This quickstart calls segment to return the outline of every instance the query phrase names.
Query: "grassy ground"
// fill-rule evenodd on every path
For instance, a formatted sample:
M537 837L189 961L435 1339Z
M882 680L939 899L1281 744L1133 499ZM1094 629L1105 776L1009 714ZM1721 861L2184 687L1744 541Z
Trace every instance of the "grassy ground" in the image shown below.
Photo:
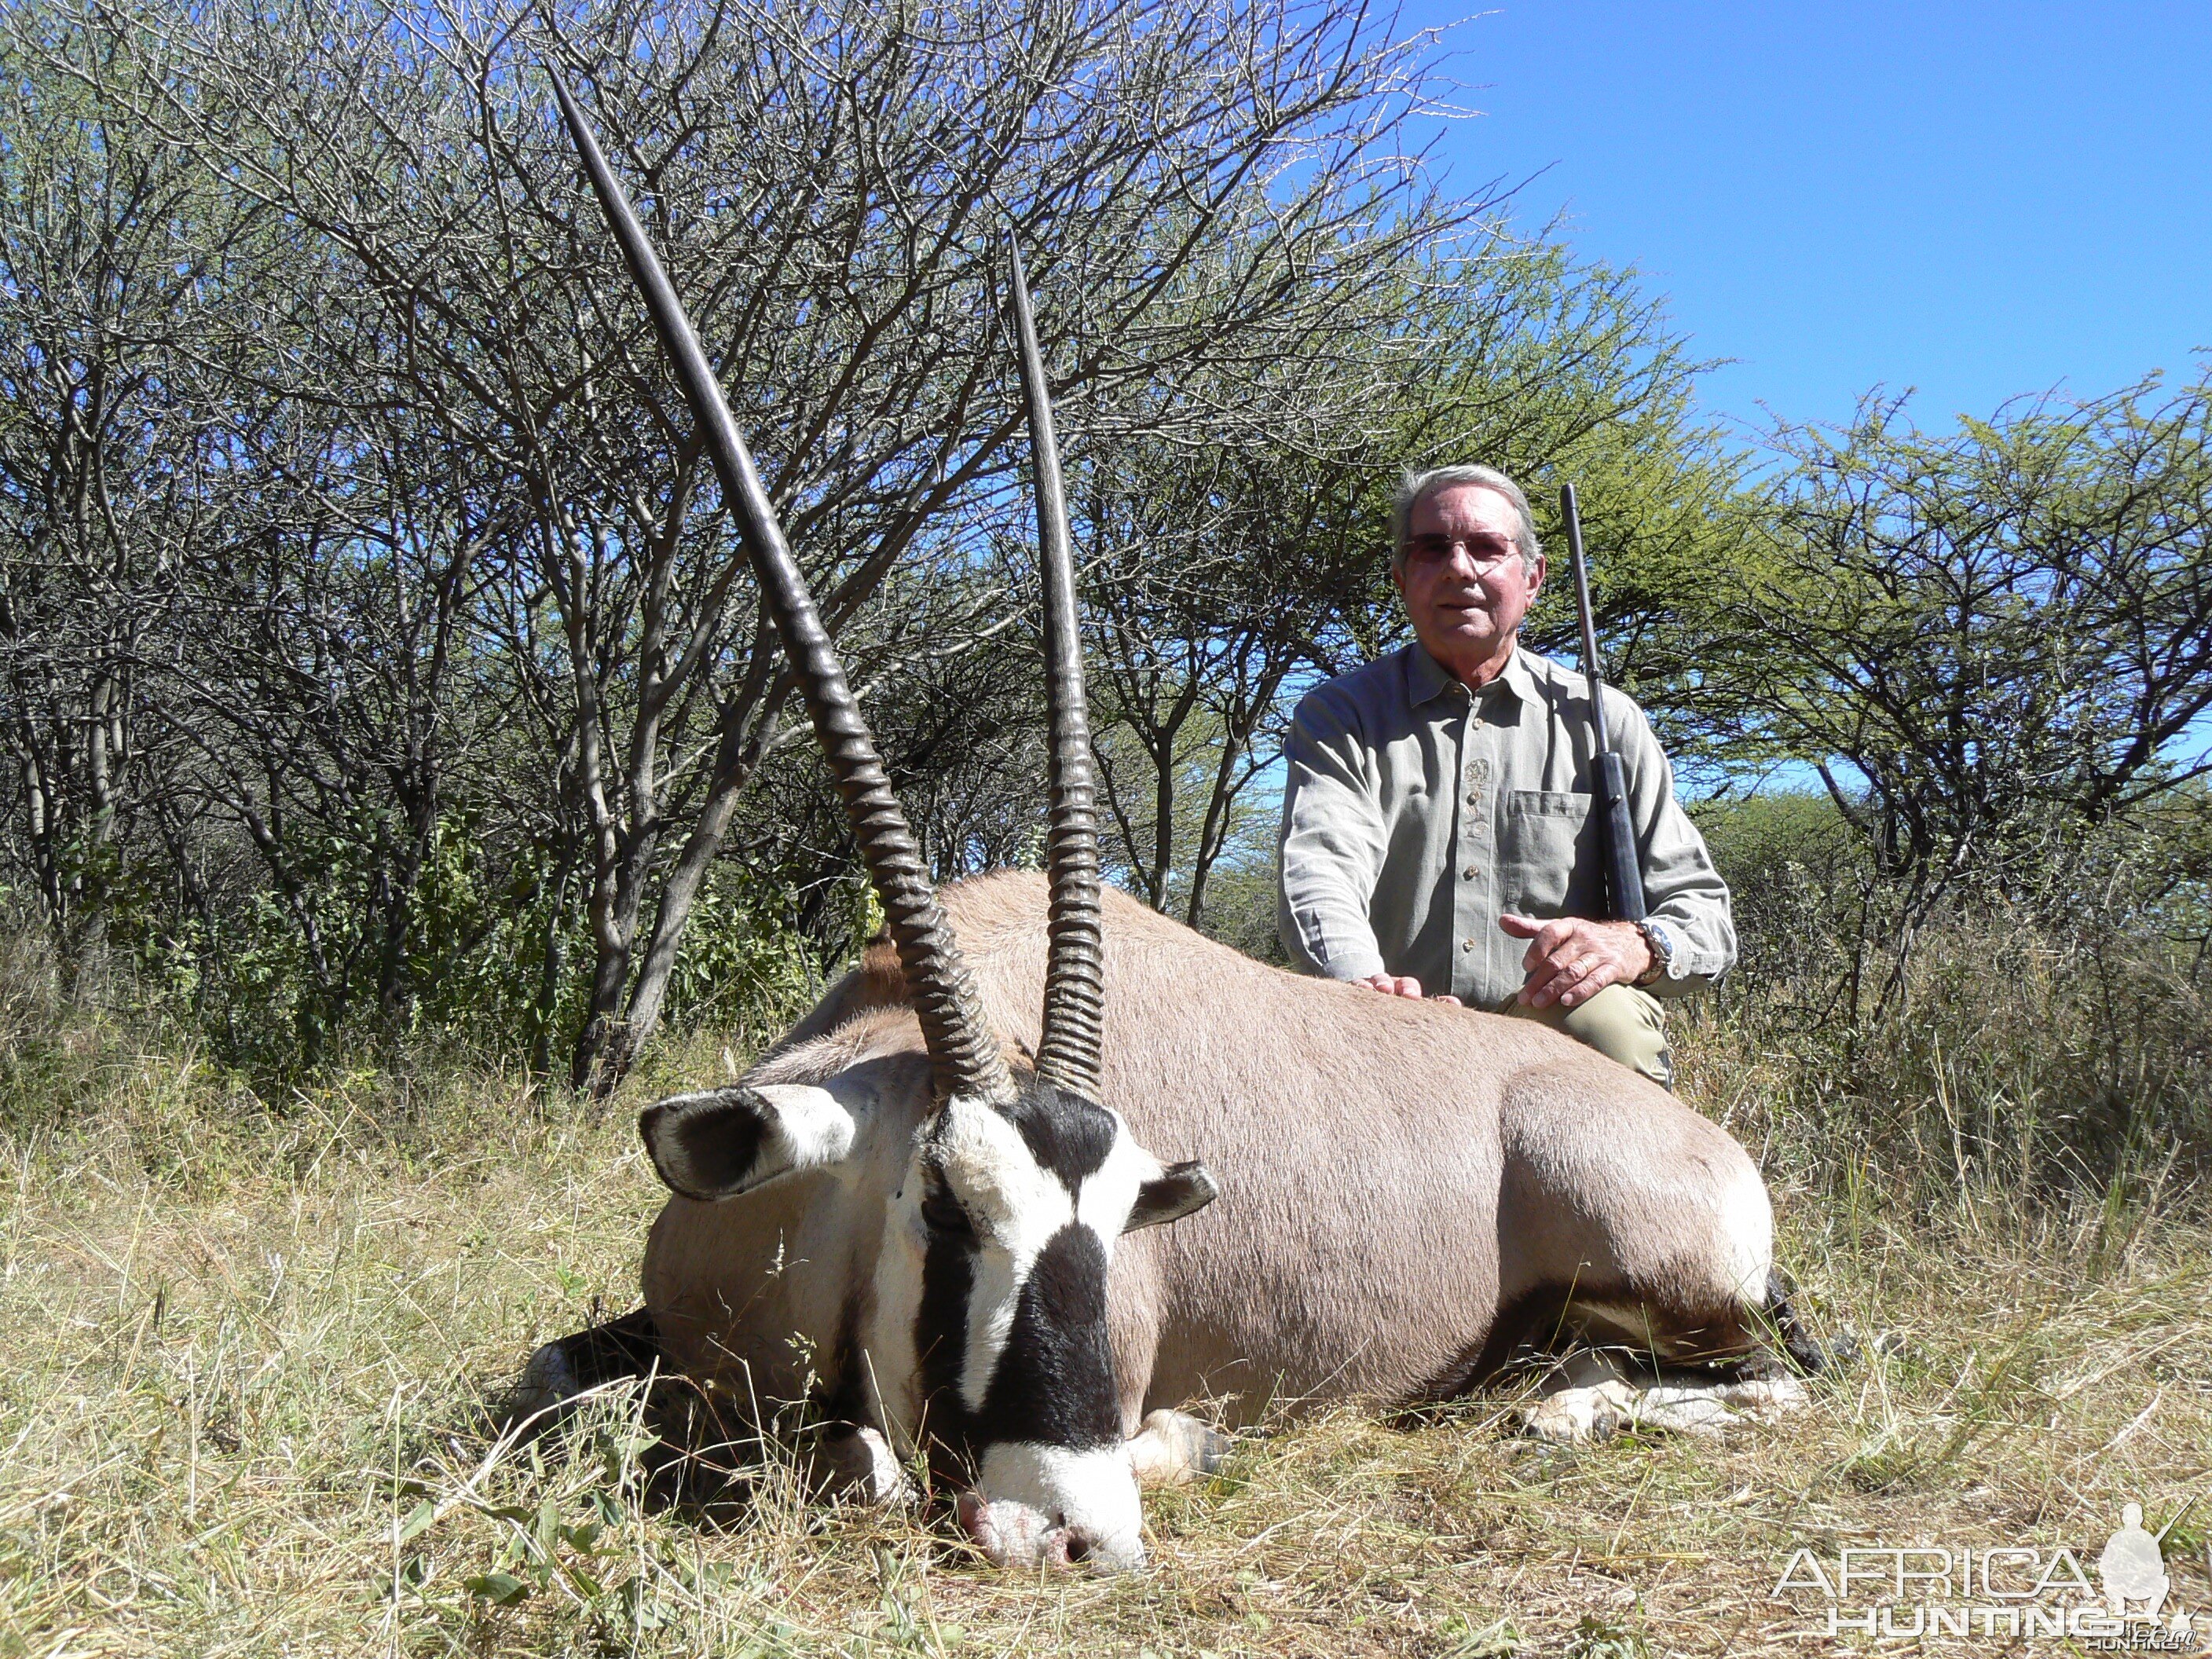
M1147 1502L1154 1570L1121 1581L1038 1581L980 1568L921 1519L807 1507L775 1468L750 1506L708 1516L641 1504L635 1401L612 1396L560 1444L520 1448L490 1435L482 1403L536 1342L631 1304L642 1230L659 1200L623 1103L599 1113L535 1096L520 1081L471 1073L410 1089L369 1074L282 1101L256 1102L198 1065L106 1033L9 1048L6 1098L17 1125L0 1149L0 1655L1026 1653L1405 1655L1756 1653L1826 1651L1816 1595L1769 1595L1798 1546L1832 1565L1844 1545L2071 1546L2088 1567L2131 1499L2158 1528L2198 1498L2165 1551L2180 1602L2212 1612L2212 1240L2161 1194L2117 1225L2110 1204L2025 1213L2000 1191L1967 1189L1940 1213L1858 1187L1779 1189L1787 1249L1821 1323L1903 1336L1815 1388L1815 1407L1789 1424L1716 1442L1623 1437L1576 1455L1536 1448L1508 1434L1499 1400L1406 1422L1346 1408L1242 1443L1223 1477ZM1739 1110L1742 1071L1714 1061L1692 1073L1689 1091L1717 1114ZM723 1064L705 1050L672 1059L635 1091ZM1978 1635L1923 1649L1990 1654L2021 1645ZM1747 1142L1788 1139L1770 1120Z

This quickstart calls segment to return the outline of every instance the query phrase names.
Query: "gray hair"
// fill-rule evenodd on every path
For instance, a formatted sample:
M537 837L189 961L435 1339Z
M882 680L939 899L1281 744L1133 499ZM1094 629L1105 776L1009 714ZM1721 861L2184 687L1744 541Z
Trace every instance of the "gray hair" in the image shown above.
M1486 488L1504 495L1515 507L1519 522L1515 541L1526 570L1533 571L1542 553L1527 495L1513 479L1493 468L1477 465L1456 465L1421 471L1407 468L1394 496L1391 510L1392 569L1401 569L1407 553L1411 511L1423 498L1443 489L1462 485Z

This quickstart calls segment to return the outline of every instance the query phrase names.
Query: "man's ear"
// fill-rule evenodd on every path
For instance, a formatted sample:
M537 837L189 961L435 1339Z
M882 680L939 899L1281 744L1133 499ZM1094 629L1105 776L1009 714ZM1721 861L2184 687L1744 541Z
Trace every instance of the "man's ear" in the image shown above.
M1144 1183L1122 1231L1127 1232L1176 1221L1204 1207L1219 1195L1217 1185L1201 1163L1188 1160L1168 1166L1159 1176Z
M840 1163L850 1152L857 1128L851 1113L823 1087L799 1085L771 1085L753 1088L741 1085L669 1097L649 1106L641 1115L639 1128L656 1170L665 1184L684 1197L710 1202L733 1197L784 1175Z

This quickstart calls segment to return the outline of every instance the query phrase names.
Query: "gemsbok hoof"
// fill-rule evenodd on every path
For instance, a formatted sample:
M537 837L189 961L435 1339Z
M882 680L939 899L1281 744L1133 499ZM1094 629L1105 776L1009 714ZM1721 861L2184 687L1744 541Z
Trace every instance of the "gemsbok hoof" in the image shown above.
M1530 1437L1558 1444L1588 1444L1612 1438L1630 1423L1632 1391L1624 1382L1612 1380L1599 1384L1561 1389L1521 1408L1522 1431Z
M1556 1443L1581 1444L1607 1439L1626 1429L1713 1437L1750 1421L1770 1423L1804 1406L1808 1397L1802 1381L1786 1376L1727 1382L1672 1382L1639 1388L1618 1377L1594 1384L1563 1387L1521 1408L1521 1421L1528 1437Z
M1127 1443L1132 1467L1140 1486L1176 1486L1214 1474L1223 1467L1233 1442L1199 1419L1182 1413L1164 1409L1147 1414L1138 1434Z

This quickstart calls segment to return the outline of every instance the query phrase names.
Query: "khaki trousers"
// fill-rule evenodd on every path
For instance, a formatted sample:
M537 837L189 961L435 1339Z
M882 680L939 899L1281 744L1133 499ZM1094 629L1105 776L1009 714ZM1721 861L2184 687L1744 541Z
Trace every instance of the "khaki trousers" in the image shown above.
M1587 1002L1570 1010L1555 1004L1541 1009L1523 1006L1509 997L1495 1012L1545 1024L1670 1090L1673 1078L1670 1054L1665 1037L1662 1004L1642 989L1622 982L1604 988Z

